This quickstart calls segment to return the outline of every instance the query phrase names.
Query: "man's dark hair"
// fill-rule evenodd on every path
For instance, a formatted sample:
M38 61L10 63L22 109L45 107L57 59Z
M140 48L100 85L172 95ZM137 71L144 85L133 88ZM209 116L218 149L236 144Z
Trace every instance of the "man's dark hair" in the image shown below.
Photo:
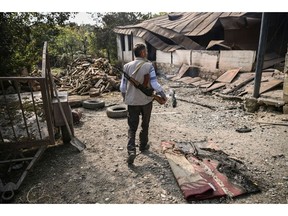
M146 49L146 48L145 44L139 43L137 45L136 43L133 49L133 50L135 57L140 57L140 54L142 50Z

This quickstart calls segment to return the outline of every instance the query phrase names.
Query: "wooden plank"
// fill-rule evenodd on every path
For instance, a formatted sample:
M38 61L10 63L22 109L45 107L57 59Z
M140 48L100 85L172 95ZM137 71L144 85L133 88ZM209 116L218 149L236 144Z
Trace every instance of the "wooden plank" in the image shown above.
M201 79L201 80L190 84L196 87L206 84L211 83L210 85L213 83L208 81L207 81L203 79Z
M240 70L242 68L238 68L236 69L232 69L227 71L219 77L218 77L216 81L226 83L231 83L236 76Z
M175 77L170 80L173 80L174 81L179 79L182 78L189 68L189 65L185 64L182 64L181 67L180 67L178 72Z
M269 54L265 54L264 59L263 65L263 69L268 68L275 65L275 64L280 63L285 61L285 58L284 57L280 57L278 54L274 53L267 53Z
M202 88L206 88L210 87L213 83L214 82L208 81L204 82L202 83L204 84L200 84L199 87Z
M260 89L259 94L261 94L268 91L273 88L283 83L283 80L275 79L273 78L271 79L267 82L261 82L261 86ZM248 86L245 90L247 93L252 94L254 90L254 85L250 85L252 86Z
M212 91L220 88L226 85L225 83L213 83L215 84L211 84L213 85L211 86L207 89L204 91L207 92Z
M171 78L171 81L175 81L181 78L177 77L179 76L174 76L176 77Z
M277 100L281 100L284 101L283 98L283 90L281 89L277 90L275 90L262 93L261 96L261 97L266 98L272 98Z
M236 80L229 85L228 86L228 87L221 92L224 94L228 94L239 89L240 88L244 86L248 83L254 79L255 73L240 73L236 78Z
M193 77L185 76L187 77L183 77L177 80L177 81L186 83L187 85L187 80L189 83L189 80Z
M183 77L180 79L176 81L181 81L185 83L186 84L190 84L198 81L202 79L199 77L193 77L195 78L189 77Z
M261 81L264 81L262 79L266 77L272 77L274 73L275 72L268 72L262 71L262 77Z

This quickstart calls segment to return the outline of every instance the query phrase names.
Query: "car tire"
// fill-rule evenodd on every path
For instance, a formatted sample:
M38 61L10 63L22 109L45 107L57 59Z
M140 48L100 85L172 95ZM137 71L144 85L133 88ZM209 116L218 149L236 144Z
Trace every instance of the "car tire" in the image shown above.
M108 117L113 118L123 118L127 117L127 106L125 105L116 105L109 107L106 109L106 113Z
M92 110L99 109L105 107L105 103L104 101L92 100L86 100L82 102L82 106L87 109L94 109Z

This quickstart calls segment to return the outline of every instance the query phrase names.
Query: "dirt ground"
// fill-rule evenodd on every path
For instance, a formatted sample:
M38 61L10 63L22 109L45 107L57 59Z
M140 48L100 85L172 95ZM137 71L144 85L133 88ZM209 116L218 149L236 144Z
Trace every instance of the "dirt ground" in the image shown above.
M167 93L173 88L176 92L177 106L173 109L170 99L164 107L154 102L149 134L150 151L146 153L138 152L133 166L128 166L126 162L127 153L126 148L128 127L126 118L108 118L105 111L109 106L122 103L120 92L113 92L105 94L99 99L105 101L105 108L98 110L85 109L81 107L72 109L82 110L83 114L79 124L74 126L75 136L86 144L87 148L79 153L77 149L69 144L52 147L47 149L28 175L15 196L13 203L72 204L167 204L189 204L184 198L161 147L161 141L167 140L199 142L207 140L213 140L221 150L243 162L246 166L253 180L260 188L261 192L233 198L223 198L191 202L195 204L209 203L242 204L288 204L288 198L288 126L256 123L260 120L268 122L280 122L288 116L270 107L261 107L257 113L248 113L244 111L242 102L226 100L211 94L203 94L198 89L185 86L177 86L172 82L159 79ZM252 130L247 133L240 133L235 130L246 126ZM217 109L213 111L207 107L198 105L193 102L209 105Z

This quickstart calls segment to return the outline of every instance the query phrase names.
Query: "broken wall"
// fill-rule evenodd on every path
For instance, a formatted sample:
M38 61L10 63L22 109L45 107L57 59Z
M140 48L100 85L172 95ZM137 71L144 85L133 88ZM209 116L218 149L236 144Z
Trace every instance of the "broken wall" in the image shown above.
M171 63L177 65L185 64L189 65L193 64L191 62L191 54L192 50L177 50L173 52L172 53L172 59Z
M214 71L217 69L217 65L219 56L219 51L207 51L194 50L192 53L191 59L192 65L199 66L204 68L209 71Z
M201 68L201 71L205 71L205 73L212 73L220 71L225 71L234 68L241 68L241 71L245 71L249 72L252 71L255 63L256 55L256 51L252 50L230 50L226 51L202 50L176 50L172 52L167 52L156 50L156 61L157 69L166 73L167 74L175 74L178 68L183 64L191 65L196 66ZM121 39L119 35L117 37L118 59L127 62L131 61L133 58L132 54L132 50L128 50L129 48L128 44L129 40L127 35L124 36L125 49L126 50L122 51L121 46ZM137 37L133 37L133 44L140 43L145 43L144 39ZM176 67L172 67L173 64Z
M228 70L234 68L241 68L240 71L244 71L248 72L252 71L256 57L256 51L244 50L231 50L229 51L220 51L219 64L219 69L223 71Z
M171 52L165 52L158 50L156 52L156 61L157 63L161 63L172 64L172 56Z
M172 52L165 52L157 50L156 55L156 64L162 63L162 67L165 64L171 65L171 64L175 65L179 67L183 64L191 65L196 66L201 68L201 71L205 71L207 73L212 73L220 71L224 71L235 68L241 68L240 71L245 71L249 72L253 70L254 65L256 57L256 51L248 50L235 51L231 50L227 51L214 51L192 50L179 50ZM166 73L171 74L173 70L169 69Z

